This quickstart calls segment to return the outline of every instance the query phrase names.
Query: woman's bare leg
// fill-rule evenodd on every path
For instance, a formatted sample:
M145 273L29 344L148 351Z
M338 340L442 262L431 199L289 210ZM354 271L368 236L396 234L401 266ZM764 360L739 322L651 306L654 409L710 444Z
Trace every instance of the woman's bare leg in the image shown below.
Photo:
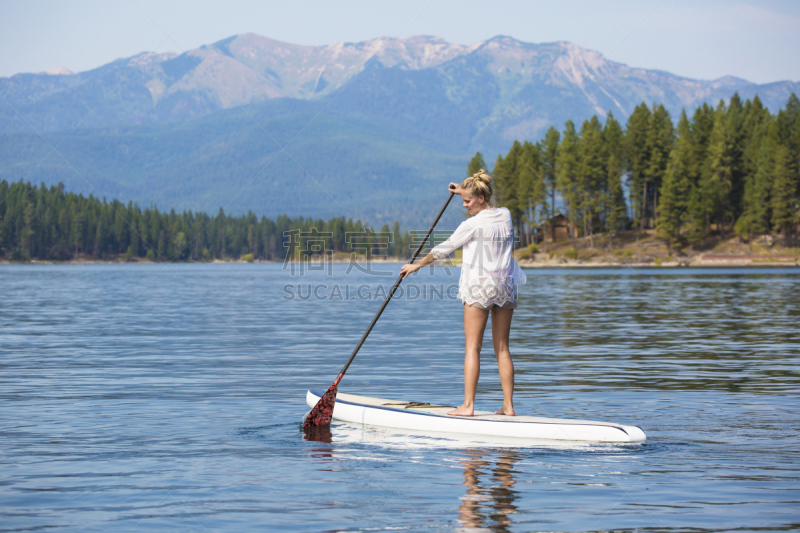
M495 413L502 414L511 416L515 415L513 404L514 374L514 368L509 349L509 341L510 329L513 313L513 309L505 309L495 308L491 310L492 334L494 350L497 359L501 383L504 396L503 408Z
M464 304L465 355L464 369L465 377L465 400L463 404L454 410L447 413L451 415L466 416L472 416L474 412L474 403L480 370L480 354L485 330L489 315L489 311L475 308Z

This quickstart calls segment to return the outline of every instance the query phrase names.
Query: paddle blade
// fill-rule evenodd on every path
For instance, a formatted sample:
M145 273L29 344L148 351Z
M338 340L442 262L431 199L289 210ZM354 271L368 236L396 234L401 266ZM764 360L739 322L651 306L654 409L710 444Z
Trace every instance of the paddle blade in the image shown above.
M332 385L323 395L317 403L308 414L305 419L303 425L303 429L326 426L330 425L337 393L338 385L344 374L340 374Z

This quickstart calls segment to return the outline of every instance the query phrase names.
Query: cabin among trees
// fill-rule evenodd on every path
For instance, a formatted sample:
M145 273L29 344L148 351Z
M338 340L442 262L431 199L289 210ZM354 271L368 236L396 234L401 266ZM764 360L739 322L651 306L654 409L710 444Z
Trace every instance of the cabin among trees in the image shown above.
M571 238L572 232L572 228L567 217L563 214L559 213L540 226L533 227L529 227L529 233L526 240L529 245L531 243L540 244L544 242L551 243L567 240Z
M556 242L569 239L572 233L572 227L570 226L568 218L560 213L550 219L544 225L540 234L540 241L549 242Z

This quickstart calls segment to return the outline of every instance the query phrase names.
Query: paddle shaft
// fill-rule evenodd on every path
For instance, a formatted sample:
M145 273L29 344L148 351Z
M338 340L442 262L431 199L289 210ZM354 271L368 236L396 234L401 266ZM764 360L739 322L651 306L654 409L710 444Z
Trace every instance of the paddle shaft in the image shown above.
M383 303L349 358L343 367L340 373L339 380L343 376L356 356L365 341L399 286L403 279L403 274L401 273L391 289ZM449 197L441 209L433 223L427 232L424 238L408 263L413 264L424 247L427 240L438 222L448 206L455 192L450 192Z

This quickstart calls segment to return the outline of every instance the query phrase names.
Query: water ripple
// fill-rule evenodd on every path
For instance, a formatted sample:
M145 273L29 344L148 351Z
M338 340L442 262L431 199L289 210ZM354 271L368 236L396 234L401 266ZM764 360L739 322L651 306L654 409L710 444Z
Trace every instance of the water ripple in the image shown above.
M285 284L390 285L392 278L377 279L336 265L330 277L318 271L296 279L278 265L7 265L0 268L0 402L0 531L276 530L289 531L392 529L523 531L537 530L770 531L800 529L799 373L800 273L797 269L535 270L522 290L511 339L516 368L518 412L545 416L598 419L641 425L650 439L645 446L569 445L562 443L466 442L450 436L416 435L338 424L310 441L299 429L307 387L328 387L380 304L375 300L283 300ZM457 301L400 299L390 305L343 382L342 390L452 404L460 400L463 356L462 308ZM479 388L479 408L495 408L503 396L489 350ZM456 282L458 270L419 274L414 283L440 286Z

